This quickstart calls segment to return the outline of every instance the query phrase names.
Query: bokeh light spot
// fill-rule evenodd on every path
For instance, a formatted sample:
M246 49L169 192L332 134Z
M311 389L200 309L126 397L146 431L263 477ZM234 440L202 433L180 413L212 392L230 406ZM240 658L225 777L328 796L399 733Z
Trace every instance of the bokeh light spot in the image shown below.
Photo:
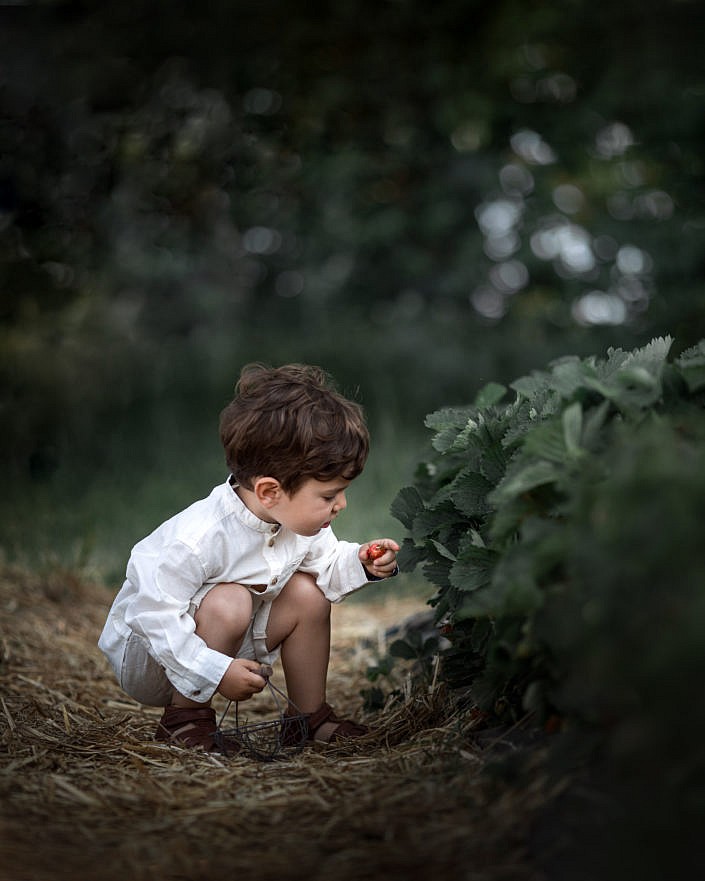
M581 190L576 186L572 184L564 184L556 187L553 191L552 196L554 203L558 209L567 214L574 214L580 211L584 203L584 196Z
M499 179L503 190L507 195L523 197L531 193L534 188L534 178L530 171L525 167L515 163L509 163L501 168L499 174Z
M618 325L625 321L627 314L625 303L617 296L600 291L593 291L581 297L573 304L572 313L575 320L581 325Z
M506 301L502 294L492 288L485 286L480 286L470 295L470 301L476 312L485 318L492 320L499 320L506 312Z
M267 227L259 226L254 226L244 232L243 237L243 246L248 252L256 254L271 254L276 252L281 245L282 238L280 233L276 230Z
M481 230L486 236L503 236L510 232L518 221L521 214L521 207L519 203L505 199L499 199L479 206L476 211L476 217Z
M486 135L486 125L482 122L468 120L458 125L451 134L450 139L453 146L458 152L472 152L477 150L481 147Z
M301 272L294 270L287 270L278 274L275 281L275 290L278 295L285 298L292 298L297 296L302 293L305 285L304 277Z
M522 289L528 284L529 278L529 273L527 267L520 260L510 260L498 264L492 267L489 274L492 284L498 291L508 294L512 294Z
M625 245L620 248L616 256L616 265L619 271L626 275L639 275L651 270L653 262L648 254L636 246L630 245Z
M510 141L512 148L516 154L530 164L545 165L551 164L555 162L557 158L553 150L543 139L538 133L528 129L524 129L517 132L511 136Z
M634 145L635 141L632 133L628 126L621 122L616 121L604 127L597 133L596 140L596 148L598 155L606 159L610 159L624 154L628 148Z

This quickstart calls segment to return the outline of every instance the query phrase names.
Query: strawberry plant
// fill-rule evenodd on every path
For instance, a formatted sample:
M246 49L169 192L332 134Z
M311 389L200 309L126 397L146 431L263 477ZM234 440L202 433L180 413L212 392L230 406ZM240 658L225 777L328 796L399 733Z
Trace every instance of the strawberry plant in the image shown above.
M669 361L671 338L658 338L636 351L609 350L605 358L565 357L505 387L494 382L482 389L472 405L444 409L427 416L426 424L433 432L429 457L418 467L413 484L400 490L391 510L408 531L398 560L403 571L419 567L437 590L430 602L452 645L444 654L443 674L452 686L464 686L480 708L515 718L529 711L539 720L558 715L590 724L618 717L629 700L639 701L633 652L645 660L658 640L653 630L660 613L678 617L693 602L702 603L697 576L703 570L701 542L692 537L704 521L705 341ZM666 570L658 552L681 545L688 559L677 562L668 551ZM671 523L683 525L680 536L671 535Z
M635 351L610 350L605 358L564 358L505 387L493 383L483 389L471 406L444 409L426 417L433 434L430 454L395 500L392 510L408 531L398 560L403 570L420 567L437 589L430 602L451 648L442 651L441 677L489 721L538 723L554 734L548 754L552 776L580 778L580 786L566 788L549 827L552 840L560 833L560 817L581 817L582 842L566 833L562 865L583 865L585 878L622 879L625 873L640 878L691 877L696 862L703 866L702 813L705 802L705 703L702 699L705 657L705 341L669 360L671 338L660 338Z

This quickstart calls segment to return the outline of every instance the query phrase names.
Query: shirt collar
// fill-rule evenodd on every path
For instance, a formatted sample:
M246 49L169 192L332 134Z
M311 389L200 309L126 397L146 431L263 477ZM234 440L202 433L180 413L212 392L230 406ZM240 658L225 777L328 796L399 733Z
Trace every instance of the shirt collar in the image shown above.
M261 533L271 534L275 534L279 532L281 528L280 524L263 521L250 510L235 491L237 484L232 483L229 477L223 486L226 502L234 512L240 522L246 527Z

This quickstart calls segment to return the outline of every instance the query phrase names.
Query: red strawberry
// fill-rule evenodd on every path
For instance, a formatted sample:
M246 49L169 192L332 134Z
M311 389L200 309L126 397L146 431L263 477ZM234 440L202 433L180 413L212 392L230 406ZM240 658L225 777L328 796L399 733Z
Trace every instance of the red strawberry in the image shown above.
M381 557L384 553L386 549L383 545L379 544L373 544L368 547L367 552L367 560L375 560Z

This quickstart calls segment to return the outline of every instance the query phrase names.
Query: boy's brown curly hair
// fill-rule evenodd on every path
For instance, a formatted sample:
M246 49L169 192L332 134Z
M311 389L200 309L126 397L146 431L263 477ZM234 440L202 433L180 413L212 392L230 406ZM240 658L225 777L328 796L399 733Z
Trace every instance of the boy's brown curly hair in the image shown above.
M361 406L340 395L326 372L319 367L291 363L277 368L254 362L242 368L233 399L220 414L220 436L225 452L226 461L235 481L247 489L252 489L255 477L270 476L278 480L286 493L291 495L309 478L326 481L341 477L351 481L362 472L369 450L369 436Z

